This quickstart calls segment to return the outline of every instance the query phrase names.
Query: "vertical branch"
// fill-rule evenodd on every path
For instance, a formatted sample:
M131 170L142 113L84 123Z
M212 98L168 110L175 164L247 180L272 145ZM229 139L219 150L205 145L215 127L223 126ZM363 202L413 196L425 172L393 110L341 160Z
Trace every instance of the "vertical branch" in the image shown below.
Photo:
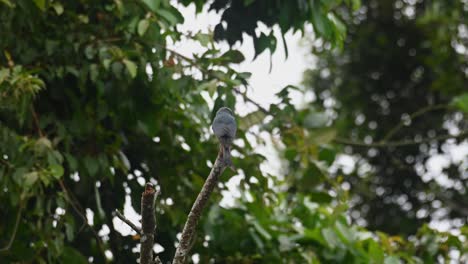
M154 187L151 183L146 183L145 190L142 194L141 203L142 224L140 241L141 245L140 250L140 264L154 264L153 254L154 238L154 234L156 227L155 212L154 208L155 202L156 197L158 193Z
M189 252L193 241L196 228L198 222L200 218L204 208L220 176L226 167L222 160L222 152L220 151L215 162L212 169L194 203L188 216L188 218L184 226L180 240L173 260L173 264L180 264L184 263Z

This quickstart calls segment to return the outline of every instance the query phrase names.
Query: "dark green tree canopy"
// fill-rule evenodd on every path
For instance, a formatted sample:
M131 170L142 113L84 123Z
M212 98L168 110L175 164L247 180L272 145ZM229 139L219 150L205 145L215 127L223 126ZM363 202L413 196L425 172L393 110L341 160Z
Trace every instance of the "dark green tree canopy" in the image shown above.
M344 38L344 28L337 16L339 8L351 8L360 1L214 1L208 5L221 12L227 27L188 34L176 29L185 20L172 2L167 0L115 1L0 0L0 197L2 201L0 205L0 263L133 263L137 258L138 235L122 235L116 227L115 209L122 209L127 199L138 213L144 182L153 182L161 192L156 205L156 242L165 250L158 255L164 261L172 260L178 238L193 202L213 164L218 148L209 128L214 114L220 106L235 107L238 100L252 103L245 93L250 73L236 71L230 66L244 61L244 54L234 49L221 53L216 41L226 39L231 45L242 38L241 32L252 35L260 21L270 28L277 23L283 31L303 29L306 23L312 23L317 36L339 48ZM348 213L350 194L341 187L344 178L328 178L327 168L333 163L336 153L333 143L337 130L327 126L322 113L313 109L299 109L290 103L290 91L298 88L289 86L276 95L282 102L238 118L239 130L233 153L237 171L224 173L201 219L191 252L199 257L201 263L304 263L397 263L400 259L412 263L430 263L437 259L448 259L451 251L462 252L467 241L449 233L439 233L423 225L411 240L371 231L350 223ZM257 130L276 136L285 147L284 158L286 172L271 176L259 168L266 159L255 150L263 140ZM241 195L233 207L226 208L219 205L227 181L236 174L241 179L238 188ZM167 41L178 42L183 36L200 43L204 51L189 58L168 47ZM276 48L276 39L268 32L255 37L256 54ZM186 5L194 2L199 12L206 3L202 1L179 1ZM461 228L460 233L466 237L468 230ZM459 105L465 106L465 99L460 99ZM215 101L213 110L207 101Z

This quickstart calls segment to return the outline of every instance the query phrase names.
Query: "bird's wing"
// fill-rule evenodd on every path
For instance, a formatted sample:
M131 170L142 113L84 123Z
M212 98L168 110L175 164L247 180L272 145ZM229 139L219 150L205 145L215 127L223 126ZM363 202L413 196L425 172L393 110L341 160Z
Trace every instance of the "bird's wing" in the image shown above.
M237 127L235 121L234 117L228 114L220 114L215 117L215 118L212 125L212 129L214 133L218 136L227 135L232 138L235 136Z
M229 136L232 138L234 138L236 134L237 126L233 117L233 122L228 123L227 126L229 132Z

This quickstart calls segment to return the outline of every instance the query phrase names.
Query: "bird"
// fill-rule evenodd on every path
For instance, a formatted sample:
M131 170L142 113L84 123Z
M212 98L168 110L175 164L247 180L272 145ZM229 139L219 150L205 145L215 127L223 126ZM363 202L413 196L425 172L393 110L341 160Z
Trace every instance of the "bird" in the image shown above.
M230 151L232 144L236 134L237 127L235 118L233 112L230 108L226 107L221 107L217 112L212 125L212 129L215 135L218 139L220 143L222 156L222 160L224 164L234 170L234 167L232 163Z

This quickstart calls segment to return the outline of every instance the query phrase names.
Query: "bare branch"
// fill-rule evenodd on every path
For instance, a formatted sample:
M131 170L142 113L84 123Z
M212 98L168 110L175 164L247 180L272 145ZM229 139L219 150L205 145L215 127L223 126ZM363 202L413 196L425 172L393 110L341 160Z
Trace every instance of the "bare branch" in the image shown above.
M155 200L158 194L154 187L154 185L150 183L146 183L145 190L142 194L141 205L142 223L140 243L141 243L140 252L140 264L152 264L156 262L153 258L154 234L156 228L155 209L154 211Z
M33 105L31 105L31 110L34 122L35 125L38 133L40 137L44 137L44 133L42 131L40 127L38 116L35 110Z
M114 216L116 216L124 222L129 226L135 231L139 234L141 234L141 228L138 227L128 219L120 212L117 210L114 211Z
M441 104L437 105L430 105L420 109L416 111L409 115L409 120L412 121L416 118L425 114L432 111L440 110L450 108L450 106L448 105ZM403 119L402 121L393 128L385 135L381 141L383 142L388 140L391 138L400 130L405 126L405 123Z
M237 88L233 88L234 92L242 96L244 100L254 105L261 111L266 114L270 114L270 113L267 109L260 105L260 104L249 97L244 93L243 93Z
M17 215L15 222L15 223L12 234L7 245L4 247L0 249L0 252L7 251L10 249L15 239L19 224L21 218L22 210L23 207L20 203L20 206L18 210Z
M183 264L191 248L191 242L193 241L196 228L198 222L210 196L216 185L220 176L226 167L226 166L222 160L222 154L220 150L212 169L194 203L189 214L186 222L183 229L180 241L178 246L173 260L173 264Z
M358 147L366 147L368 148L373 147L377 148L396 147L402 147L422 144L423 143L427 143L435 141L441 141L449 139L463 139L468 137L468 131L465 131L457 135L442 135L434 137L426 138L419 140L409 140L395 141L381 142L383 141L372 143L368 143L360 141L355 141L347 139L339 138L334 138L334 142L341 144L353 146Z
M0 163L4 164L6 167L14 167L6 160L4 160L1 156L0 158Z
M163 264L159 257L157 255L154 260L155 264Z
M65 185L65 184L61 179L58 181L67 201L72 207L77 214L82 218L83 222L83 226L87 226L91 232L92 232L96 239L98 246L99 247L101 252L104 252L101 239L100 238L98 234L94 229L93 227L89 225L83 209L76 198L75 197L76 205L73 200L73 196L71 192L69 192Z

